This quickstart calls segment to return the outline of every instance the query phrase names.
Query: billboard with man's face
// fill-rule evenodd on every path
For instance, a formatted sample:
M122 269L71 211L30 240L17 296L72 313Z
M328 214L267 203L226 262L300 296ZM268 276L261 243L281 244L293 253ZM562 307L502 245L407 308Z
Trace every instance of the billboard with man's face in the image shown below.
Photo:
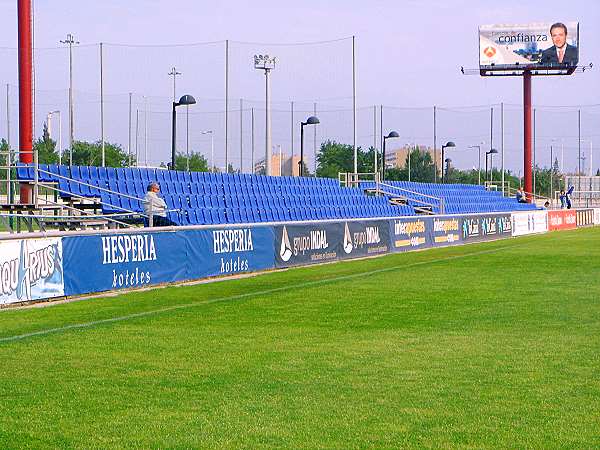
M579 60L579 24L575 22L558 22L554 23L539 23L520 25L482 25L479 29L479 57L481 69L498 68L518 68L529 67L550 69L555 68L559 69L563 68L576 67Z

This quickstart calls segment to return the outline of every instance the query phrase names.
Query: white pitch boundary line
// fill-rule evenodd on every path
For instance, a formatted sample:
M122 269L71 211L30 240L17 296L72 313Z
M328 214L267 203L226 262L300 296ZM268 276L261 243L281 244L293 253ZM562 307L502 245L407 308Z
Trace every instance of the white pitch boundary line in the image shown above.
M409 264L393 266L374 270L301 283L291 286L290 285L242 294L235 295L197 302L178 305L137 313L94 321L87 322L42 330L23 334L0 338L0 344L5 343L23 340L27 338L52 334L64 331L90 328L99 325L111 323L116 323L138 318L156 315L163 313L185 309L216 303L239 300L264 295L280 292L288 291L292 288L296 289L316 286L341 281L356 279L393 271L406 269L436 263L466 258L472 256L493 253L517 247L521 245L511 245L494 249L486 250L413 263Z

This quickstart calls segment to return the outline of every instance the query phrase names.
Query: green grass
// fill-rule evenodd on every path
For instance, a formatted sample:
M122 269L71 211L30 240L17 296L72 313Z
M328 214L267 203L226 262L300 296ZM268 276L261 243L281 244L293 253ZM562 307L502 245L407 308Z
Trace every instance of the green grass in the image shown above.
M590 448L600 446L600 228L559 233L269 273L257 277L193 286L168 288L47 307L0 311L0 448L401 448L526 448ZM145 315L7 341L2 338L140 313Z

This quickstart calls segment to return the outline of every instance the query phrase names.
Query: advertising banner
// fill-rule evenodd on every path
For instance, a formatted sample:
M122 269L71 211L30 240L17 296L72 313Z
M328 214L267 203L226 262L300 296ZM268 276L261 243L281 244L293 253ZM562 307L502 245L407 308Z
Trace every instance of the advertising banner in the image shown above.
M188 253L188 272L185 276L189 279L198 279L208 277L233 275L241 273L258 271L273 268L275 263L273 250L274 244L274 233L272 227L242 227L236 228L226 228L206 230L189 230L182 233L186 243L186 249Z
M504 214L482 215L471 215L462 217L462 240L465 242L478 242L503 238L510 237L512 233L511 213L502 213Z
M548 216L548 231L560 230L564 230L576 228L577 224L576 210L551 210L547 212Z
M381 254L389 253L391 244L390 240L389 227L388 221L374 221L348 221L343 224L344 230L342 246L342 250L339 256L344 259Z
M186 279L186 271L189 263L182 232L148 232L142 228L138 234L113 234L63 237L65 277L65 294L73 295L125 288L133 288L160 283Z
M537 211L517 212L512 214L513 230L513 236L519 236L536 233L542 233L548 231L548 216L547 211L535 210Z
M479 54L480 68L484 69L492 67L501 68L521 68L525 67L542 68L565 68L577 66L579 59L579 24L575 22L559 22L555 23L538 23L515 25L508 24L492 25L483 25L479 27Z
M432 233L431 239L434 246L443 246L460 244L462 239L461 236L461 226L459 217L442 217L440 218L433 218Z
M401 252L430 247L432 246L431 218L401 218L390 220L390 234L392 251Z
M344 223L306 223L306 224L274 226L275 237L274 246L276 267L285 267L318 263L339 259L344 235Z
M594 211L594 219L593 221L594 225L600 225L600 208L595 208Z
M0 241L0 305L64 296L63 259L61 238L44 238L42 239L25 239Z
M594 221L594 213L593 209L576 209L577 220L577 227L581 227L593 225Z

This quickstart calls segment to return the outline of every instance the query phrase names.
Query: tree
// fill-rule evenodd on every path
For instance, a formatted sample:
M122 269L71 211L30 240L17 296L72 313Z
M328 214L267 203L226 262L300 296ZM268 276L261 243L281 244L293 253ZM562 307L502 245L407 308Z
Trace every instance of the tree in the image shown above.
M333 178L337 178L340 172L353 172L353 147L350 145L337 143L337 142L328 140L328 141L322 143L317 158L317 164L318 162L317 173L317 177Z
M57 164L59 161L59 156L56 150L56 142L50 138L47 125L48 124L44 123L42 137L38 138L33 144L34 151L37 151L38 159L39 164Z
M189 171L202 172L207 172L209 168L207 159L202 154L198 153L192 152L189 158ZM176 170L180 170L184 171L187 170L188 164L188 160L187 156L181 153L177 153L175 162Z
M102 162L102 146L100 141L92 143L81 141L74 141L73 146L73 165L101 166ZM108 167L127 167L135 163L135 157L129 155L122 149L120 145L105 142L105 165Z

